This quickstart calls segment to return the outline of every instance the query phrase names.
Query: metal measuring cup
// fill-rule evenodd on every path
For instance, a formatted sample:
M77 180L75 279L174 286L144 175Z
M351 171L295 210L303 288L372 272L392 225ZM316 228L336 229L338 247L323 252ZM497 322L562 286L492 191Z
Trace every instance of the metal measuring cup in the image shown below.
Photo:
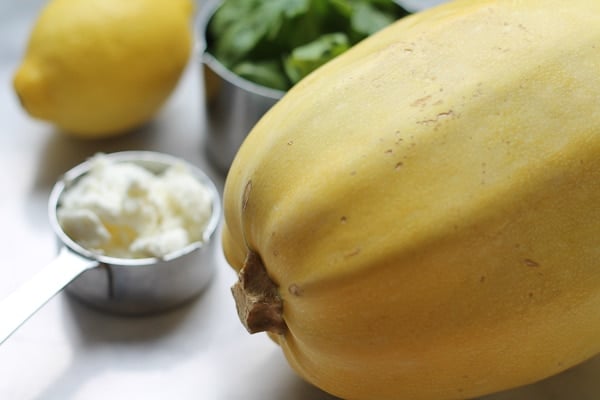
M202 4L196 23L197 49L201 73L205 88L204 105L206 128L206 153L210 162L222 172L227 172L240 146L253 127L259 120L278 100L282 98L285 92L260 85L242 78L231 71L215 58L209 51L207 30L209 22L223 0L208 0Z
M227 68L210 52L209 45L210 36L207 30L212 17L224 0L207 0L202 3L195 25L195 29L198 58L202 81L205 89L204 106L206 129L206 137L205 150L209 161L222 172L227 172L238 150L248 134L265 113L283 97L286 92L261 85L242 78ZM411 12L416 12L449 0L394 0L402 7Z
M56 294L66 287L67 292L90 306L104 311L129 315L151 314L172 308L196 297L208 284L213 274L216 254L214 236L220 221L221 211L219 194L212 180L199 169L177 158L164 154L147 151L125 151L106 155L113 161L134 163L158 174L173 164L184 163L194 177L209 190L211 198L211 216L202 236L202 241L192 243L163 257L137 258L130 259L110 257L94 253L81 246L66 235L58 221L57 212L63 193L91 169L91 161L84 162L68 171L55 185L50 194L48 206L49 220L58 241L59 249L57 257L29 280L0 303L0 343L7 339L16 329Z

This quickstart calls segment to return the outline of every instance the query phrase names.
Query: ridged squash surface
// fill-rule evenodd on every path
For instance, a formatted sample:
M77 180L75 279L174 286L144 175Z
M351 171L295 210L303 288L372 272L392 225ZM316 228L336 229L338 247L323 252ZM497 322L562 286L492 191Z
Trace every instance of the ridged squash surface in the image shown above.
M280 305L260 322L281 347L291 365L303 378L334 395L351 400L437 400L470 398L537 381L571 367L600 352L600 2L596 0L534 0L456 1L405 18L348 51L300 82L256 124L234 160L225 183L223 247L227 261L251 283L256 270L266 271L268 282L254 285L268 296L249 299L268 308L272 300ZM242 298L237 300L242 320L248 316ZM244 297L250 284L237 290Z

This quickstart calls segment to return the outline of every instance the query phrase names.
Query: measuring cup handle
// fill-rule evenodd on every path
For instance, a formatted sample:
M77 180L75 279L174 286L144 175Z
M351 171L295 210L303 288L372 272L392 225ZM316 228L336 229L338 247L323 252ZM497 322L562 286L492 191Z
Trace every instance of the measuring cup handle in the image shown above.
M48 301L69 283L83 272L98 265L98 261L87 259L72 252L63 246L55 259L41 270L28 281L0 302L0 344L4 342L13 332Z

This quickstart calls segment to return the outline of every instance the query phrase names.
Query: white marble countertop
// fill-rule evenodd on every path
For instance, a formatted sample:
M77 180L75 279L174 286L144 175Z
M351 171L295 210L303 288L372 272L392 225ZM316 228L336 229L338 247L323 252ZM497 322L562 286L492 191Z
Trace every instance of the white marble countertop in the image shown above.
M229 289L236 277L221 257L213 283L198 299L179 309L156 316L140 318L120 317L91 310L62 293L53 298L0 347L0 399L6 400L187 399L225 400L330 400L334 398L303 382L290 370L277 346L264 335L249 335L239 323ZM223 178L204 161L201 108L201 86L196 65L191 62L176 91L152 124L128 136L102 141L78 141L56 132L52 126L32 119L22 110L12 89L12 76L22 56L30 27L44 1L38 0L0 0L0 187L0 234L3 257L0 263L0 299L12 292L56 256L56 249L46 210L49 192L57 178L64 172L95 153L125 150L155 150L181 157L201 167L222 187ZM597 400L600 396L600 360L596 358L558 376L534 385L487 397L486 400Z

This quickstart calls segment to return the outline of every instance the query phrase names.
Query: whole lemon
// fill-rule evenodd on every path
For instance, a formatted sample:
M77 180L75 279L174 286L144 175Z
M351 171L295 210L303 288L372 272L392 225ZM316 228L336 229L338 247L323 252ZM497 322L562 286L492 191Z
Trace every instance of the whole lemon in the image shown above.
M192 40L190 18L193 13L193 3L188 0L51 0L42 11L32 30L25 56L14 77L14 87L23 106L31 116L52 122L67 132L81 137L94 138L111 136L126 132L150 120L163 104L175 87L189 59Z

